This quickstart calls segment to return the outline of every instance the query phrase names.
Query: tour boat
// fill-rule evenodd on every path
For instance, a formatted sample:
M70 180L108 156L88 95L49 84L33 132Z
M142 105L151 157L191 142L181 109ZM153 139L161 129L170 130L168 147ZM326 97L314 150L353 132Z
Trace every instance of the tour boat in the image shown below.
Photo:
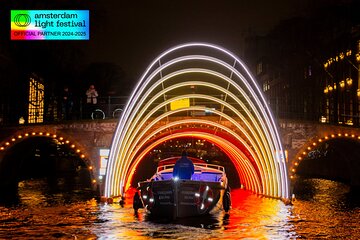
M156 173L149 179L138 183L137 191L134 196L134 201L133 206L136 212L140 208L145 208L146 212L154 216L168 217L173 219L185 217L204 215L212 212L224 210L229 211L231 204L230 192L224 167L219 165L209 164L202 160L194 158L188 157L194 164L194 173L190 180L186 180L173 178L173 168L178 157L172 157L159 162Z

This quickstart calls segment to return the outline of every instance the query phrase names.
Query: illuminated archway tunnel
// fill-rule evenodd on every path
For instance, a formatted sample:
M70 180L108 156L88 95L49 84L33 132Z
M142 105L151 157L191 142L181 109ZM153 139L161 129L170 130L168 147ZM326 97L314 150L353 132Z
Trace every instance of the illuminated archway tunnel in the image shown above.
M121 195L130 187L134 172L139 164L150 151L165 142L174 139L189 137L194 137L209 141L221 149L228 157L235 167L242 185L255 193L278 198L289 198L289 184L286 164L281 143L275 122L256 82L243 62L232 53L220 47L204 43L190 43L177 46L163 53L152 62L146 70L131 95L119 122L114 136L110 153L105 184L105 197Z
M78 144L74 143L62 136L45 132L27 132L19 134L4 141L0 148L1 157L0 162L0 202L10 202L17 199L18 195L18 186L23 185L27 181L36 181L41 187L43 191L60 192L80 191L89 193L93 196L95 184L91 166L85 154L83 154Z
M353 186L358 187L360 186L360 178L359 174L360 168L360 154L358 151L360 144L360 135L347 132L333 132L324 136L311 139L298 153L290 168L290 179L295 182L299 175L310 177L315 177L343 181Z

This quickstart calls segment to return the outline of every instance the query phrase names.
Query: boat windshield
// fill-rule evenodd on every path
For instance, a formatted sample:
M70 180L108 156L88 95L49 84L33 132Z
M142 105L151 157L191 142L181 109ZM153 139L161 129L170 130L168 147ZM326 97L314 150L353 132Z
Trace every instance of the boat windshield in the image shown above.
M194 164L195 168L195 172L192 176L191 180L198 181L216 182L220 182L223 177L224 177L225 173L224 167L217 165L202 163L196 163ZM154 180L168 180L172 179L173 175L173 170L174 164L167 164L169 165L164 165L160 166L157 168L157 172L155 175Z

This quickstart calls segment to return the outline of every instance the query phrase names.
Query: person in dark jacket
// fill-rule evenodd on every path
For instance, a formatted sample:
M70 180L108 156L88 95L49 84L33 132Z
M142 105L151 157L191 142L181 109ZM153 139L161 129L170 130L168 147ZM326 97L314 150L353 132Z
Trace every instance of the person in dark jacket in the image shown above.
M173 177L179 179L191 179L191 178L194 173L194 165L192 161L188 158L187 157L187 153L184 151L183 150L182 156L175 164L173 171Z

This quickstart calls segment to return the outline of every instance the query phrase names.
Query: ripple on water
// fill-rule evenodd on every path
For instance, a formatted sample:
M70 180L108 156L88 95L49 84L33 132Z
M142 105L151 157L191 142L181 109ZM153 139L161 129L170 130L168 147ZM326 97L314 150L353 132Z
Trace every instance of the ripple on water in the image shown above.
M56 195L42 194L38 192L27 192L22 202L18 205L11 207L0 207L0 239L141 239L190 239L194 240L221 239L294 239L298 238L317 239L360 239L359 227L360 217L360 210L357 198L351 196L349 188L342 184L326 180L310 179L302 183L300 192L307 193L302 195L297 194L297 199L292 206L286 205L281 201L258 196L242 190L236 190L232 192L233 207L229 214L221 213L203 217L179 219L175 221L153 220L149 218L141 211L135 215L128 201L124 208L116 204L111 205L99 204L94 200L71 199L63 194Z

